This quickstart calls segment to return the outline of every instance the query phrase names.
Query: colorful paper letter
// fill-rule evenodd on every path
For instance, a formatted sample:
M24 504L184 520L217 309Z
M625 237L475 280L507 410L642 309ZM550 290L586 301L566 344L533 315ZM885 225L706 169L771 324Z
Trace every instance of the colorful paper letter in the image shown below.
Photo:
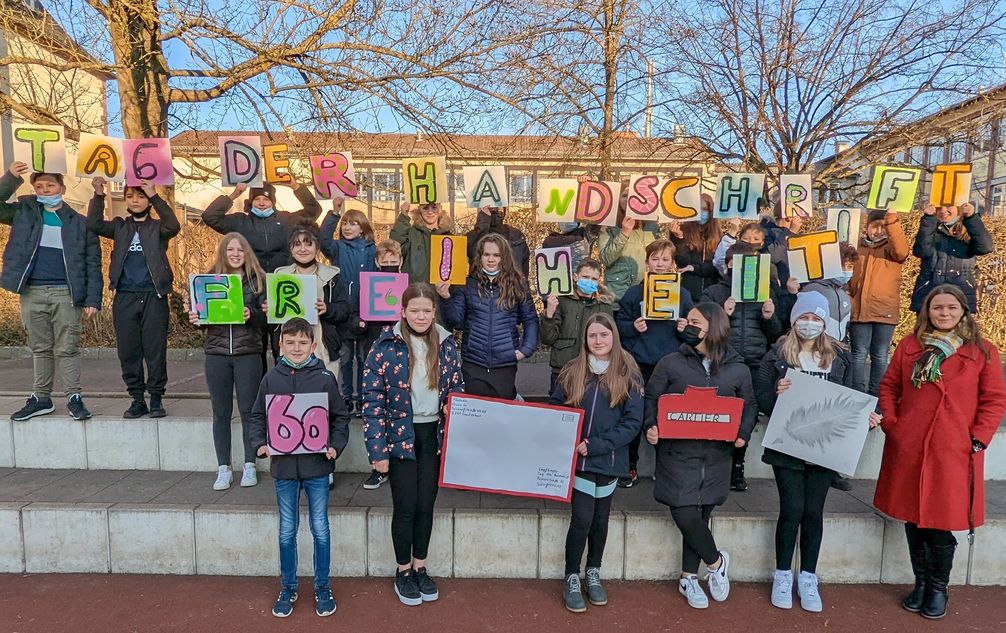
M434 157L410 158L403 160L404 187L407 199L410 204L428 204L449 202L449 192L447 182L446 158L442 156Z
M200 325L213 324L244 324L244 302L241 276L232 274L191 274L189 278L189 290L191 310L197 313Z
M658 219L658 211L660 207L660 191L662 191L664 179L651 175L633 175L630 179L628 196L626 202L626 217L644 221L650 221Z
M321 155L314 155L310 157L312 176L315 188L320 199L332 199L336 197L358 197L359 189L355 174L351 152L346 151Z
M360 272L360 318L364 321L370 322L389 321L397 321L401 318L402 304L402 296L409 284L408 274L400 273L370 272Z
M572 256L570 247L559 247L557 248L543 248L535 251L536 282L537 292L542 295L552 294L557 295L567 295L573 293L572 270Z
M580 182L577 191L575 220L582 223L606 226L614 226L616 222L617 206L621 191L621 184L617 182L590 181Z
M316 303L318 296L317 278L313 275L303 275L267 273L267 284L268 324L280 324L296 317L303 318L312 324L318 324L318 315Z
M264 172L263 181L271 184L290 183L292 178L289 172L290 162L286 155L288 148L288 143L265 144L262 149Z
M659 437L666 439L689 439L716 440L732 442L736 440L743 413L743 402L742 398L718 396L716 387L696 387L688 386L683 394L663 394L658 399L658 410L657 421Z
M578 184L575 179L541 179L538 184L537 198L538 220L542 222L575 222L575 211L574 202L577 196Z
M860 226L862 215L862 209L858 208L833 208L828 210L827 224L826 228L837 232L839 242L857 245L860 233Z
M109 181L124 182L125 178L125 169L122 139L100 135L81 132L78 145L76 172L77 178L91 178L100 177Z
M795 217L808 218L812 216L813 205L812 176L808 174L785 174L780 176L779 186L781 206L783 217Z
M739 218L744 219L756 219L759 212L759 200L763 195L765 174L755 174L737 173L720 175L718 181L714 219L720 219Z
M261 151L261 139L256 136L220 136L218 140L220 152L221 168L221 181L223 186L232 187L243 182L250 187L261 187L263 183Z
M676 273L657 274L647 273L644 279L643 318L657 320L676 320L679 316L680 292L680 275Z
M170 138L149 138L145 139L123 139L123 151L125 159L125 181L127 186L139 186L144 179L154 185L163 185L170 186L174 184L174 173L172 161Z
M935 166L932 181L930 203L935 206L959 206L968 202L972 180L972 164L944 164Z
M770 298L771 259L769 254L747 255L735 254L732 261L731 296L738 302L753 302L762 303Z
M867 208L876 210L893 211L905 213L911 211L914 205L918 186L921 176L921 169L896 166L876 165L874 169L870 192L868 197Z
M468 274L467 243L467 237L454 235L431 235L431 246L430 283L435 284L447 281L450 285L461 285L465 283Z
M838 232L834 230L826 230L817 232L791 236L788 241L788 260L791 276L796 278L798 282L802 283L841 276L842 268L839 247Z
M466 194L467 205L472 208L481 208L485 206L496 207L508 207L508 191L505 167L501 166L477 166L475 167L463 167L462 171Z
M64 131L62 126L51 126L14 123L12 127L13 149L13 160L26 163L29 167L30 171L36 173L50 173L67 174L67 163Z
M678 176L667 179L662 185L661 196L661 207L663 212L660 219L660 223L668 223L672 221L685 222L701 220L701 179L696 176Z
M328 394L324 393L298 393L294 394L266 394L268 444L271 455L283 455L317 453L325 452L328 448L329 428Z

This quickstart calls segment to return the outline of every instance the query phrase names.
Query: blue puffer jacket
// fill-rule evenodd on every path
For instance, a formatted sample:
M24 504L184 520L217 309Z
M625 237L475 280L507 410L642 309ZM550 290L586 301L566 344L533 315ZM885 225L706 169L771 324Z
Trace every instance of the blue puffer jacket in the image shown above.
M336 239L335 235L341 215L330 212L320 227L320 245L322 253L328 258L333 265L338 267L347 290L347 296L350 308L350 315L344 330L344 338L359 338L365 335L366 329L359 329L359 300L360 290L359 285L361 272L376 272L376 247L373 241L360 237L352 239Z
M411 396L409 378L409 346L401 336L400 324L384 327L369 353L365 363L362 385L363 399L362 419L366 447L371 462L392 459L415 459ZM444 409L450 392L462 393L464 389L460 358L453 335L442 327L435 325L440 337L439 360L439 384L440 418L438 422L438 449L442 446L444 427Z
M581 430L580 438L587 441L587 457L577 456L576 470L615 477L627 477L629 473L629 461L628 446L639 433L642 425L643 411L643 391L641 387L630 391L628 398L616 406L611 406L608 394L600 388L597 376L592 376L587 384L582 402L577 405L566 405L567 394L559 382L549 399L550 404L562 406L576 406L584 410L584 421Z
M977 256L991 253L995 247L992 237L977 213L961 221L970 239L965 241L951 235L945 225L940 224L935 215L923 215L913 249L913 254L921 259L920 270L911 299L911 311L920 312L926 296L931 289L943 283L949 283L958 286L966 296L971 313L977 311L977 294L975 274Z
M462 329L464 333L462 355L466 361L488 368L513 366L517 363L516 352L521 351L525 357L530 357L535 351L538 339L539 322L530 291L519 305L508 310L501 310L498 305L499 289L495 281L486 284L480 289L477 279L469 277L464 286L452 288L450 299L440 301L445 325L454 329ZM523 337L518 332L518 325L523 325Z
M615 313L615 319L623 346L640 365L655 366L664 356L678 351L677 320L647 320L647 332L641 333L635 329L634 321L642 315L641 304L643 297L643 284L637 284L626 291L619 303L619 308ZM693 307L693 301L688 291L683 286L680 291L679 313L683 319Z

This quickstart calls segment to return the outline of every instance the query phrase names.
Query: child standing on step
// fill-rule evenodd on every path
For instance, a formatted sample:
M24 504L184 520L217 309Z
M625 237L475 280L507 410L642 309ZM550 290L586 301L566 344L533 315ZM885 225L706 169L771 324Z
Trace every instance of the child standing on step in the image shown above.
M640 432L643 410L642 380L636 363L621 346L616 326L609 314L597 313L587 318L577 356L567 363L560 373L550 400L550 404L582 408L585 416L577 451L571 521L566 538L564 601L567 609L578 613L586 610L579 579L581 557L587 547L586 575L588 599L592 605L607 605L607 596L600 582L600 567L607 536L609 515L618 476L628 475L628 445Z
M323 617L330 615L336 608L329 577L331 550L328 514L329 478L334 471L334 460L343 452L349 437L349 421L334 373L326 369L314 354L317 344L314 327L301 318L293 318L280 328L280 362L266 374L261 383L252 413L251 438L259 457L270 457L270 470L275 483L279 515L279 552L282 587L272 612L275 617L289 617L298 598L297 559L297 535L300 513L300 491L306 492L310 526L314 544L314 582L316 614ZM322 430L323 437L327 438L323 452L292 454L272 454L271 446L286 438L273 436L268 430L267 417L283 416L288 424L308 426L303 420L290 420L286 410L274 411L273 398L295 396L299 394L323 395L327 403L327 423Z

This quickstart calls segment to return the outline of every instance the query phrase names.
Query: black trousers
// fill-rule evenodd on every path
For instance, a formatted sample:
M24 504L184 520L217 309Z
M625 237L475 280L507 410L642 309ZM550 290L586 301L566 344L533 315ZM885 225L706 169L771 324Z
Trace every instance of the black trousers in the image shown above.
M635 470L638 463L640 443L645 431L642 430L628 445L630 469ZM644 387L644 389L654 371L655 365L639 364ZM655 394L658 396L663 394Z
M580 561L586 546L587 552L586 566L600 568L608 532L608 524L614 493L602 498L598 498L574 489L571 506L571 519L565 542L565 575L580 573ZM576 477L592 481L599 487L609 485L616 481L615 477L577 471Z
M682 534L682 571L697 575L700 561L704 561L708 565L712 565L719 559L720 555L709 526L709 520L715 506L711 505L689 506L670 507L672 518Z
M517 369L517 365L490 369L473 363L462 361L462 372L465 382L465 393L469 395L475 395L510 400L515 399L517 394L515 383Z
M396 559L399 565L409 565L413 559L426 560L433 526L433 511L438 491L440 459L437 453L437 422L413 424L415 431L415 460L391 459L389 463L390 482L393 504L391 530Z
M958 541L952 532L943 530L928 528L919 528L917 524L913 523L905 523L906 536L909 543L917 541L940 547L946 547L958 545Z
M163 396L167 382L167 361L166 357L169 311L167 297L158 297L156 293L116 292L113 302L113 324L117 342L117 349L122 371L122 376L128 392L134 399L141 399L147 390L152 396ZM146 367L146 379L144 373L144 363Z
M804 470L773 466L780 502L780 512L775 534L776 566L778 570L790 570L798 536L801 556L801 571L815 573L823 537L823 518L825 501L835 475L834 471L806 463Z
M205 355L205 373L212 406L213 418L212 432L218 465L231 465L231 424L234 394L236 393L242 425L244 463L254 463L256 459L250 436L251 411L256 399L262 376L261 357L257 354L246 354L234 356L214 355Z

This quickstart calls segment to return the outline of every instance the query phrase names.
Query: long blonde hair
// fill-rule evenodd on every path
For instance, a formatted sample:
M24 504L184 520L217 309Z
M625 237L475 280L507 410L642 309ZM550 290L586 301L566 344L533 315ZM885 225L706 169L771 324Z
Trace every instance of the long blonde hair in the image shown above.
M209 272L213 274L233 274L227 260L226 252L229 245L232 241L237 241L244 252L244 264L241 271L243 278L248 281L255 294L260 294L264 291L265 273L247 239L241 234L237 232L229 232L218 243L214 261Z
M837 355L837 349L841 344L823 332L813 341L812 354L819 359L821 369L830 367ZM801 350L801 342L794 327L780 338L781 344L781 356L790 367L801 367L801 362L799 357Z
M612 347L609 357L608 369L600 377L598 387L609 397L609 403L613 408L629 398L630 392L640 390L642 386L641 374L635 359L621 347L619 334L612 317L604 313L596 313L587 319L580 334L582 342L577 357L567 363L560 372L557 382L567 394L565 405L579 407L582 403L588 382L593 374L589 367L589 351L586 334L588 328L595 323L601 325L612 333Z
M423 340L426 348L425 361L427 377L427 388L436 391L439 387L439 355L440 341L436 323L437 294L430 284L423 282L417 282L409 285L402 296L402 315L400 323L401 335L408 347L409 355L409 368L410 382L415 374L415 369L420 360L413 352L411 341L413 337ZM428 330L421 335L413 334L408 324L405 312L409 302L417 298L425 298L430 300L434 309L434 318Z

